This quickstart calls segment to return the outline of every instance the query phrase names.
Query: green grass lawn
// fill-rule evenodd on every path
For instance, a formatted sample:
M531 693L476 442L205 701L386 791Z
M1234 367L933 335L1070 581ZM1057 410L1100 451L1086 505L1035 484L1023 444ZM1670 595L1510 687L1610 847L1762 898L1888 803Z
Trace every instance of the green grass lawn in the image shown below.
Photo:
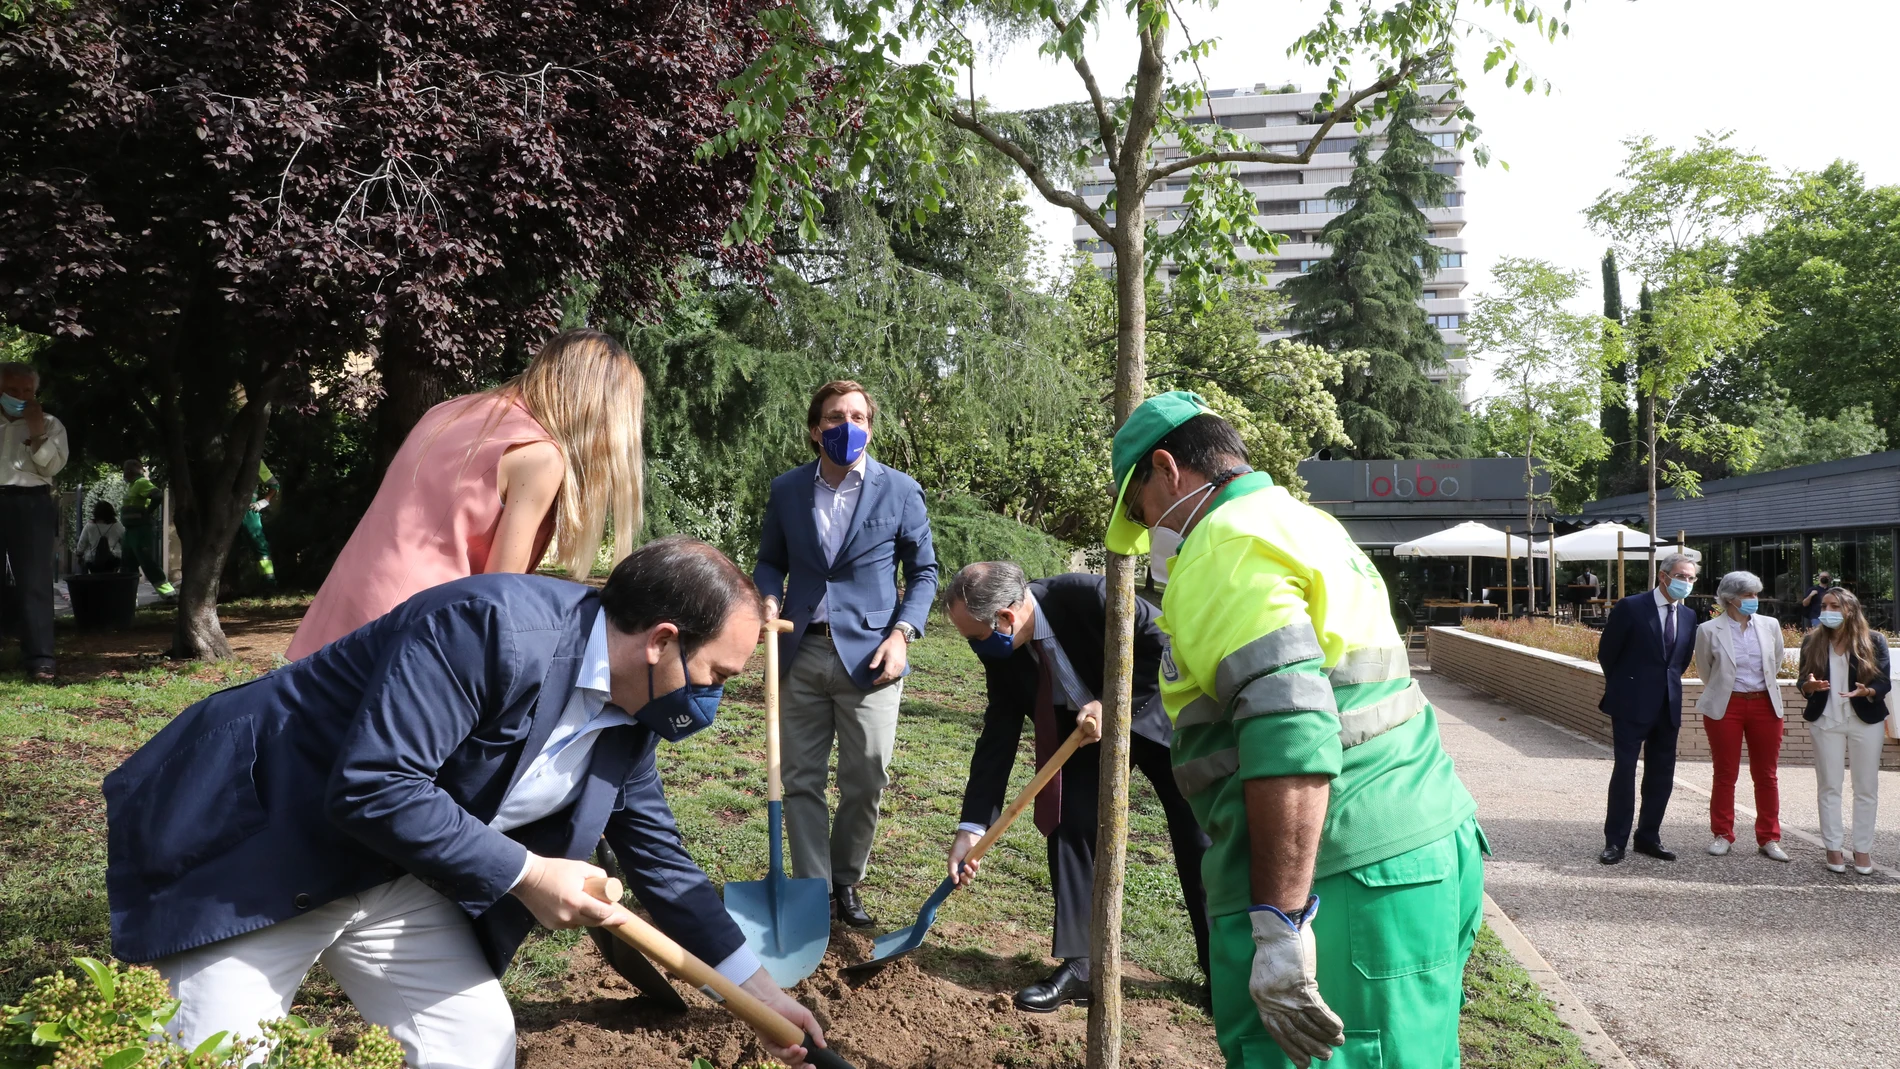
M104 884L105 826L99 779L185 706L218 688L251 678L257 669L238 663L205 665L158 662L150 667L52 687L28 686L10 672L0 679L0 1005L12 1001L34 976L62 966L75 954L105 955L108 943ZM984 701L979 662L941 620L913 649L891 782L866 888L867 907L888 928L906 924L944 874L944 852L952 835ZM663 776L687 846L716 882L762 878L767 863L762 696L756 663L751 677L730 687L717 724L682 745L662 747ZM1159 802L1138 773L1132 785L1125 944L1129 960L1163 979L1130 987L1131 996L1174 1000L1185 1017L1200 1019L1192 1003L1200 979ZM1031 955L1045 952L1052 913L1043 839L1026 818L1002 838L973 888L953 895L939 914L938 952L984 963L987 954ZM1535 987L1487 930L1467 974L1466 1065L1481 1069L1581 1069L1589 1064ZM576 932L531 938L506 980L513 996L530 997L566 975ZM319 1008L338 1004L334 986L317 975L305 996ZM1027 730L1013 788L1020 789L1031 775Z

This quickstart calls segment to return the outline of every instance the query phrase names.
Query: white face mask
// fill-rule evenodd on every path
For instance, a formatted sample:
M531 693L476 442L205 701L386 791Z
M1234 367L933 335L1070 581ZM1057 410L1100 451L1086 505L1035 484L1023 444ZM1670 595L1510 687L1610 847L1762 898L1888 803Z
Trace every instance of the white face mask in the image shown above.
M1181 535L1171 529L1156 527L1150 533L1151 544L1150 559L1154 562L1165 562L1172 558L1178 551L1183 539Z
M1171 530L1163 527L1163 522L1181 505L1197 494L1200 496L1194 507L1190 509L1187 515L1191 519L1202 503L1215 492L1215 484L1210 481L1179 499L1165 511L1150 527L1151 544L1155 532L1162 530ZM1181 536L1175 531L1177 539Z

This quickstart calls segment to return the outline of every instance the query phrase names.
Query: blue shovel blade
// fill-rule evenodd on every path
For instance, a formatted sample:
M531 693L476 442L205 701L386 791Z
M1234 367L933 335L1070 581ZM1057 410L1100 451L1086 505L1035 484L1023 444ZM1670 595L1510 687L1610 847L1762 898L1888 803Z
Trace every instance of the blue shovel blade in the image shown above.
M845 967L842 972L854 977L868 974L896 959L908 954L922 945L925 935L934 922L937 911L957 885L947 876L921 908L914 925L885 934L875 940L873 956L865 962Z
M790 987L812 974L825 956L831 929L831 906L829 882L820 878L789 879L781 875L757 881L729 882L724 886L726 909L774 981L782 987Z

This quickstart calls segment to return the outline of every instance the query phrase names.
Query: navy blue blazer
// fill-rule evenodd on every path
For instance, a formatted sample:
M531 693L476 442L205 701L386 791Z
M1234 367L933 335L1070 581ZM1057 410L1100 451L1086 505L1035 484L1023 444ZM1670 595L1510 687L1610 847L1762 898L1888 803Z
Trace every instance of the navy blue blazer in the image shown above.
M1628 718L1638 723L1651 723L1665 712L1676 726L1680 727L1682 698L1681 679L1693 659L1696 629L1701 621L1691 609L1680 603L1671 607L1676 614L1677 639L1674 656L1665 660L1661 624L1652 589L1620 599L1611 610L1600 638L1598 658L1606 682L1599 709L1614 718Z
M703 960L718 963L744 943L712 885L684 850L655 766L656 735L641 725L610 727L596 742L582 793L566 809L505 834L486 826L532 755L540 751L570 696L599 603L598 593L579 584L536 575L479 575L431 588L309 657L190 706L104 780L108 814L108 888L113 951L122 961L147 961L262 928L409 872L466 910L494 973L500 976L535 920L509 892L530 850L543 856L586 859L605 833L633 889L658 926Z
M1040 672L1029 651L1030 642L1023 642L1004 660L983 659L987 699L982 728L974 748L959 821L989 826L999 820L1025 723L1033 730ZM1030 582L1029 589L1081 683L1099 697L1105 690L1106 578L1096 574L1069 573ZM1135 600L1132 687L1132 733L1170 748L1173 728L1159 694L1160 666L1171 640L1159 627L1160 610L1138 596ZM1058 738L1064 738L1075 729L1076 711L1057 708ZM1092 744L1073 760L1098 760L1099 752Z
M827 599L828 619L836 647L855 684L869 690L878 672L869 667L870 658L898 621L908 622L921 635L938 587L937 566L922 489L911 477L867 457L864 481L852 520L834 561L827 561L818 537L814 515L817 460L780 475L771 482L754 579L762 594L780 600L782 616L794 625L792 632L781 635L781 676L789 674L795 650L821 598ZM905 583L901 605L897 597L896 568L902 563Z

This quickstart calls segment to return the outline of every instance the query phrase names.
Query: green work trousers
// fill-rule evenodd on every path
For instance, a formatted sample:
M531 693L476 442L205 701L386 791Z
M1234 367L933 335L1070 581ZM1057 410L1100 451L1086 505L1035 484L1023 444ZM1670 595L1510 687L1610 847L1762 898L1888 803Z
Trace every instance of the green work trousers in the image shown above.
M1329 1069L1454 1069L1460 1064L1459 1021L1463 998L1463 970L1482 918L1484 839L1474 818L1446 837L1397 856L1315 881L1322 908L1312 923L1317 953L1317 977L1322 996L1344 1023L1345 1043L1325 1065ZM1245 911L1212 919L1212 991L1217 1040L1230 1069L1283 1069L1293 1064L1263 1028L1249 991L1255 945L1249 915Z
M248 536L257 557L262 560L270 559L271 551L263 530L260 512L247 509L241 519L243 529Z
M129 573L142 571L154 589L163 592L169 585L160 556L160 544L159 533L155 521L125 525L122 540L123 557L120 570Z

